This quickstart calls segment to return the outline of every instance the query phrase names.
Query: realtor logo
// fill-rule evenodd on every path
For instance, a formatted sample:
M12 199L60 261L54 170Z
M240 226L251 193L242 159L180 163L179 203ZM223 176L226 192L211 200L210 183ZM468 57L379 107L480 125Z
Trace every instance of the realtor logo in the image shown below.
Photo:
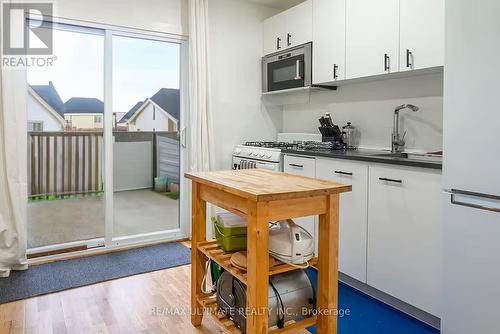
M3 15L2 19L3 29L3 55L51 55L53 50L52 22L50 21L53 13L53 8L51 3L17 3L3 3L2 6ZM28 22L28 17L35 14L37 19Z

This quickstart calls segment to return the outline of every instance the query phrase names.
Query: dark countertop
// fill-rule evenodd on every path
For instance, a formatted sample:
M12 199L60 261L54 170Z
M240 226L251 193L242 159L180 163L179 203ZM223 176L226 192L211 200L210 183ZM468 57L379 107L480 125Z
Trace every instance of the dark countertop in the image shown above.
M397 157L379 156L382 154L386 154L391 153L388 151L363 149L353 150L339 150L341 151L316 149L317 150L298 150L289 149L285 150L281 153L288 154L321 157L350 160L400 165L414 167L437 169L442 170L442 162L437 159L427 160L424 156L421 160L417 158L401 158Z

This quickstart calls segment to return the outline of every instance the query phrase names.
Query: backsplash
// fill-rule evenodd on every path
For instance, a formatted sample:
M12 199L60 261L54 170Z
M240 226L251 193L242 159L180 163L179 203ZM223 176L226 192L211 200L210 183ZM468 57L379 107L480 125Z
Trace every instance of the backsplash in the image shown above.
M431 151L442 150L443 114L443 74L429 74L407 78L384 80L367 83L360 83L339 87L337 91L328 91L312 92L308 103L292 104L283 107L283 132L307 132L318 133L318 119L327 111L331 113L334 123L341 126L350 121L361 132L359 147L369 148L390 149L393 118L393 113L396 106L405 103L412 103L421 109L415 113L401 111L402 132L406 131L406 150Z

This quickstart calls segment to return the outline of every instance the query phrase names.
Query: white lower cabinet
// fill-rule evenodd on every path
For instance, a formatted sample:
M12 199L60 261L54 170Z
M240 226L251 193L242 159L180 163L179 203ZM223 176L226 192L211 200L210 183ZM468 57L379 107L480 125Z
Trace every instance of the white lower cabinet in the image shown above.
M321 179L331 180L352 185L352 191L340 195L340 221L339 244L339 270L343 273L360 281L366 283L367 220L368 164L332 159L317 159L316 164L316 176Z
M315 177L316 173L316 162L315 158L293 156L285 155L284 158L284 166L283 171L287 173L311 177ZM318 241L317 232L318 234L317 223L318 221L317 216L309 216L307 217L301 217L293 219L296 223L308 231L314 237L315 241L315 254L318 254Z
M434 315L439 316L439 305L441 270L442 265L441 260L441 172L432 170L406 167L376 166L369 166L368 223L367 284Z

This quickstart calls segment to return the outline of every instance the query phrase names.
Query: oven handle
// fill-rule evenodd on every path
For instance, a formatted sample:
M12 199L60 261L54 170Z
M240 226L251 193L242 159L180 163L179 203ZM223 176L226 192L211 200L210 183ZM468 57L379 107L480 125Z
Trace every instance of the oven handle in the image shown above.
M281 167L279 163L273 162L258 161L245 159L240 159L240 161L238 162L233 162L233 169L242 169L261 168L276 171L280 171L280 167Z
M302 76L300 74L300 66L301 60L297 60L296 63L296 74L294 78L294 80L301 80L302 78Z

